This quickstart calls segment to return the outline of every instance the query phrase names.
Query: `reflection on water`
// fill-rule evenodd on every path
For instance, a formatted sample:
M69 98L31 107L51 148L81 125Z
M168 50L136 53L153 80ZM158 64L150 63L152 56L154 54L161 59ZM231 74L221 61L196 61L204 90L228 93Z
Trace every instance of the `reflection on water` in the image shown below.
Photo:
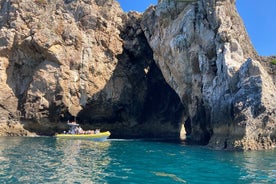
M243 152L235 155L239 158L243 158L243 160L239 160L239 162L242 166L244 174L241 178L241 180L248 181L250 181L250 183L276 183L276 164L275 155L276 151L274 150L275 151L268 150L270 151L255 151Z
M173 143L146 141L132 141L108 140L111 142L96 142L81 140L71 140L42 137L38 138L15 137L5 138L0 137L0 184L5 183L31 183L35 184L40 183L59 183L83 183L87 184L92 183L100 184L105 183L118 183L122 184L137 183L166 183L175 184L184 183L195 184L202 183L207 184L220 183L227 184L240 183L244 184L265 183L276 183L276 150L265 151L235 152L214 151L194 146L185 146Z
M61 163L57 170L58 173L64 173L61 175L57 178L60 182L65 182L72 183L77 181L81 183L93 183L97 182L102 181L106 174L105 170L111 159L107 153L109 145L110 147L110 142L96 142L81 140L71 140L57 139L56 148L59 151L63 152L62 156L58 159L62 162Z
M105 170L111 159L107 153L110 143L108 142L97 142L77 140L57 140L53 138L16 138L12 137L10 138L0 138L0 183L26 183L104 183Z

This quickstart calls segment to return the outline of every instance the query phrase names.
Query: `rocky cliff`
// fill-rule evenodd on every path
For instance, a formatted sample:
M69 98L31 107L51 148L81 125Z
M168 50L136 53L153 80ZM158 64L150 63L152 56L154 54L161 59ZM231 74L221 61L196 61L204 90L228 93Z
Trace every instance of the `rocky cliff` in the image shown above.
M208 143L210 147L221 149L252 149L271 148L275 142L275 83L272 78L258 61L258 57L248 37L245 29L235 7L235 0L220 0L184 1L160 0L157 6L149 8L143 15L142 27L154 54L154 59L161 70L165 79L178 95L185 108L185 123L189 125L190 139L194 141Z
M65 121L75 119L86 128L96 128L109 129L114 137L178 138L181 124L185 124L188 142L206 144L213 148L222 149L267 149L273 147L276 141L275 122L275 73L273 68L258 56L250 42L242 22L236 10L234 0L159 0L158 5L150 7L142 14L134 12L124 13L115 0L34 0L16 0L6 1L2 0L0 10L0 77L1 87L0 110L1 114L0 135L27 135L33 132L37 134L50 135L66 129Z
M183 110L181 102L176 94L165 81L160 71L153 60L152 53L140 25L142 14L136 13L124 13L116 1L96 0L70 0L58 0L52 1L42 0L28 1L1 1L1 29L0 33L1 57L1 92L0 107L2 126L0 135L29 135L28 131L34 132L38 134L51 135L66 129L65 121L75 119L86 128L100 128L110 130L115 137L152 137L161 136L178 137L178 123Z

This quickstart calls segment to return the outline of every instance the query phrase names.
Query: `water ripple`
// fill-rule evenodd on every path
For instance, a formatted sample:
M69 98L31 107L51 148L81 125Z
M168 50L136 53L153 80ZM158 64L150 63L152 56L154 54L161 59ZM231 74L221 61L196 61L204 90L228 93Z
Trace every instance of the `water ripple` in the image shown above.
M69 184L74 183L96 184L115 183L125 184L134 183L147 183L151 184L160 183L187 183L191 184L196 183L203 183L207 184L220 183L228 184L237 183L247 184L258 183L276 183L276 160L275 162L276 151L244 152L228 152L207 150L200 147L186 146L171 143L157 142L117 140L113 140L108 142L96 142L76 140L64 140L52 138L0 138L0 183L21 183L25 184L50 183L58 184L59 183Z

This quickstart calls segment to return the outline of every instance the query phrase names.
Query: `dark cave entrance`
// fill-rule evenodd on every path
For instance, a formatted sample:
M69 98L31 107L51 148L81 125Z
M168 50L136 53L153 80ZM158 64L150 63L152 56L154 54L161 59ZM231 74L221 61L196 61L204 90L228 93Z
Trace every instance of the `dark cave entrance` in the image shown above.
M128 70L127 77L122 77L126 84L135 83L135 87L129 89L130 91L121 90L120 101L106 101L104 97L105 89L95 96L99 98L93 98L90 101L78 115L77 120L81 123L89 126L93 128L98 127L112 131L112 138L151 138L172 139L179 140L180 126L182 122L184 111L184 107L180 99L173 89L167 84L160 70L152 60L148 65L139 66L142 62L134 62L133 59L130 65L129 60L121 60L116 69L110 83L117 80L115 79L123 76L116 73L126 73ZM143 70L146 68L148 69L147 73ZM141 72L136 72L138 68ZM130 67L134 68L129 71Z

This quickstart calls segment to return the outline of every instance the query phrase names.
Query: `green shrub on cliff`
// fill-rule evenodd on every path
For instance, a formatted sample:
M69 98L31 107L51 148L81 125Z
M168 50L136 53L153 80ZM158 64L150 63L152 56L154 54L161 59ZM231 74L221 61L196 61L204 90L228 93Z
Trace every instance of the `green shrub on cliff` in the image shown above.
M273 59L271 62L272 65L276 65L276 59Z

